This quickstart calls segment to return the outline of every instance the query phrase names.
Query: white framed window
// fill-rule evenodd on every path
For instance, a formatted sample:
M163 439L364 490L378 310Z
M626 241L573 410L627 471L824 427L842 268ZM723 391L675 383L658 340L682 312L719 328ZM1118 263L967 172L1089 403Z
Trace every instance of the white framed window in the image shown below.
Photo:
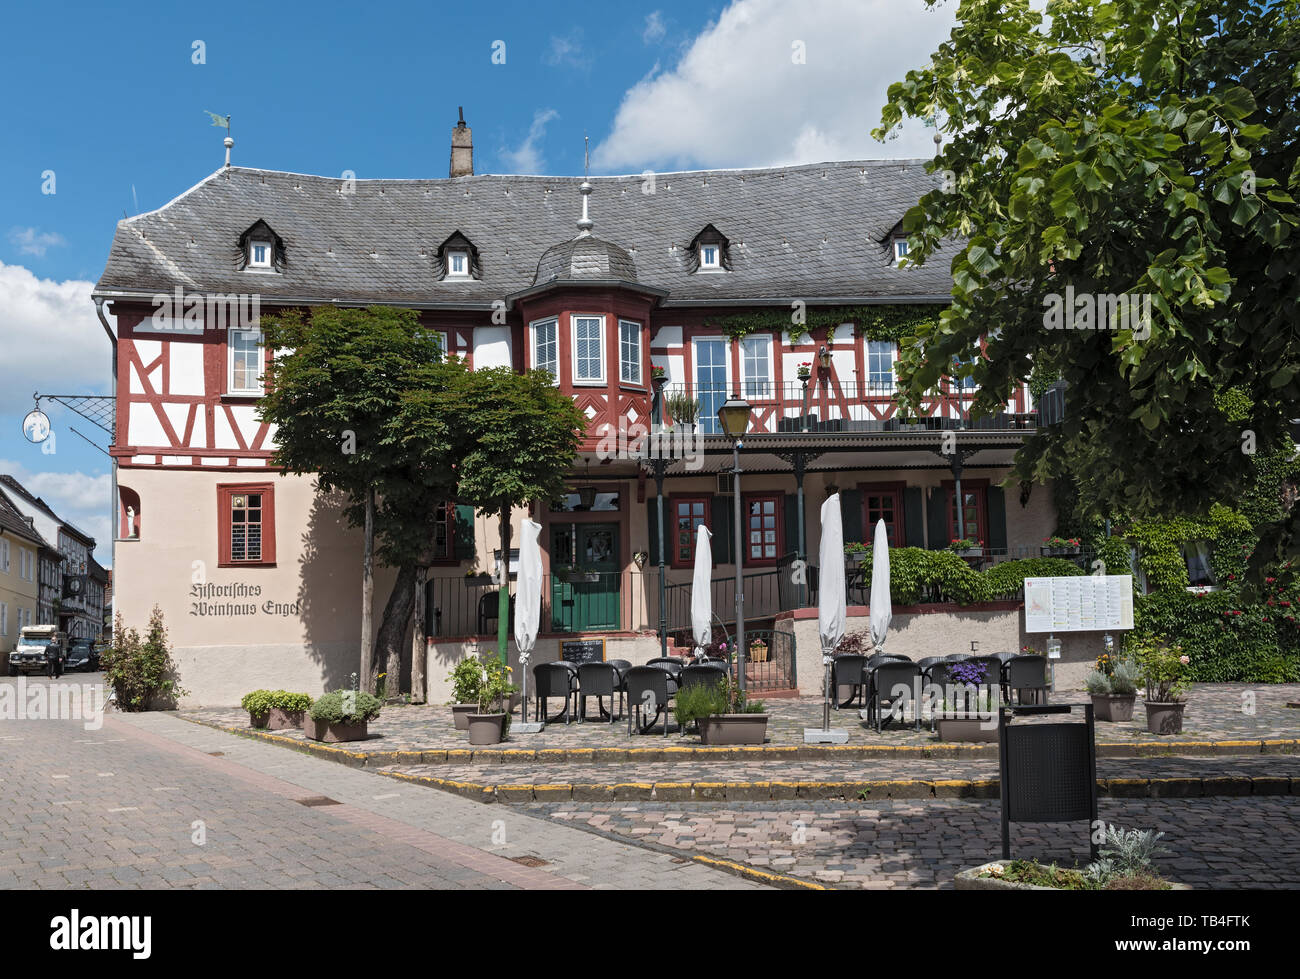
M752 335L743 338L740 343L741 373L745 398L763 398L772 396L772 340L771 336Z
M721 246L716 244L701 244L699 248L699 264L701 270L721 270Z
M470 278L470 264L469 253L465 250L454 250L448 250L446 260L447 278Z
M718 408L726 401L730 378L729 342L721 337L695 337L692 341L695 376L695 394L698 411L698 431L702 434L720 434L721 430L717 414Z
M893 367L895 355L895 346L892 341L882 340L868 340L866 346L868 393L892 392L894 388L894 376Z
M593 385L606 383L606 376L604 354L604 316L572 316L574 383L578 385Z
M10 545L8 540L0 539L0 572L9 573L10 569Z
M620 354L620 380L626 383L643 384L642 359L641 324L633 321L619 320Z
M907 239L902 237L893 239L893 247L894 261L896 265L900 264L908 255L908 243Z
M558 363L558 321L555 317L531 323L532 341L532 368L550 372L557 385L559 378Z
M261 395L263 391L263 378L262 335L260 330L251 330L229 329L228 334L228 381L227 394L250 394Z
M249 268L262 268L269 269L273 267L272 256L272 242L264 240L253 240L249 242L248 264Z
M7 603L0 602L0 636L8 636L8 608Z

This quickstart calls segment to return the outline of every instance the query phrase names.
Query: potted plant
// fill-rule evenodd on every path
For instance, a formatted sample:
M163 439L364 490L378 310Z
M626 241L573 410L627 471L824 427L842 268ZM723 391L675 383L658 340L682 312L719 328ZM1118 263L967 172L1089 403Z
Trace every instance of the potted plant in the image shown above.
M865 562L871 555L871 548L864 542L849 542L844 545L844 550L847 560L855 564L859 565Z
M306 713L312 705L312 697L305 693L293 693L282 690L257 690L245 695L241 700L241 706L249 712L251 726L270 730L299 729L303 727Z
M1053 536L1044 539L1040 552L1043 557L1062 557L1077 556L1080 551L1081 542L1079 538L1065 538L1058 536Z
M699 406L698 401L683 391L677 391L668 395L664 402L673 423L688 428L693 428L698 416Z
M249 692L243 696L240 703L242 708L249 713L249 727L261 729L267 727L273 696L273 691L260 689Z
M1185 705L1185 694L1190 685L1188 678L1190 659L1178 644L1169 644L1157 637L1137 641L1135 653L1141 676L1146 686L1147 730L1153 734L1181 734Z
M797 375L800 380L808 380L811 375L811 362L802 362L797 365Z
M473 745L490 745L505 741L509 728L510 716L505 702L517 689L510 681L511 668L501 663L499 659L492 659L482 665L482 674L478 695L477 711L468 715L468 731L469 743Z
M652 366L651 373L651 382L657 386L661 386L666 382L667 378L665 369L661 366Z
M948 549L959 556L964 558L981 557L983 553L984 541L978 541L968 538L957 538L951 540Z
M697 725L703 745L758 745L764 743L768 718L762 701L749 701L728 673L721 682L692 685L679 690L676 696L674 710L679 726L684 730L693 722Z
M600 572L583 569L575 564L557 566L555 573L560 580L572 584L595 584L600 582Z
M757 663L762 663L768 661L768 645L766 641L757 637L749 645L749 649L748 658L750 662Z
M1130 660L1114 658L1104 653L1098 659L1096 669L1085 679L1085 687L1091 697L1095 719L1116 722L1132 721L1139 673L1137 665Z
M479 690L482 680L482 666L476 657L465 657L459 661L446 678L452 685L452 707L454 726L456 730L468 730L468 716L478 709Z
M378 698L362 691L350 690L338 690L326 694L314 701L304 720L304 732L307 738L318 741L333 743L363 740L368 736L368 722L378 716L383 704Z
M1001 685L987 683L987 669L984 663L969 661L957 661L948 669L953 685L943 692L943 708L936 718L939 741L997 742L998 738L997 712Z
M1154 864L1154 857L1169 855L1169 851L1158 845L1164 834L1150 830L1124 830L1112 825L1106 827L1106 844L1100 850L1100 859L1082 868L1063 868L1054 864L1044 865L1032 860L994 861L958 872L954 886L959 890L1189 890L1188 885L1170 882L1159 874Z

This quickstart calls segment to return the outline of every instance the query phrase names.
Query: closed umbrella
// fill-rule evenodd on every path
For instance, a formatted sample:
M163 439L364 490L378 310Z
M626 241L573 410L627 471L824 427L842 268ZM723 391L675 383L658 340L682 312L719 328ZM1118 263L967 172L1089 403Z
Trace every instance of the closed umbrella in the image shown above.
M846 613L846 598L842 522L840 506L840 495L836 493L825 500L821 509L821 537L819 553L819 582L818 586L819 630L825 674L824 686L826 699L824 709L824 729L829 730L830 692L830 670L832 655L845 633Z
M697 655L711 644L711 576L712 572L711 533L707 527L702 524L698 527L697 536L691 602L691 620L693 640Z
M872 581L870 593L870 637L877 654L881 653L892 617L892 609L890 591L890 565L888 536L884 522L881 518L877 523L874 535L872 555Z
M528 697L527 693L528 665L539 629L543 577L539 538L542 527L536 522L525 517L521 527L520 549L516 596L515 637L519 652L519 665L523 676L521 721L526 722ZM535 733L543 728L540 723L533 724L521 723L517 730L526 733Z

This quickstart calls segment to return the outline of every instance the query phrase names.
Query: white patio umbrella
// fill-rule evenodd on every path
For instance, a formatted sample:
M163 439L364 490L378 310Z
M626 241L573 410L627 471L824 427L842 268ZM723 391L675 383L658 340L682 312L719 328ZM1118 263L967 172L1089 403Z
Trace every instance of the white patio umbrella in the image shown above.
M697 654L708 647L711 641L711 621L712 617L711 596L711 581L712 567L711 540L712 534L707 527L702 524L698 527L695 554L691 602L691 619L693 640Z
M840 506L840 495L836 493L825 500L821 509L821 536L819 552L819 574L818 591L819 631L825 673L824 686L826 699L824 707L824 730L829 730L830 692L830 678L832 654L845 634L846 612L846 597L842 522Z
M539 541L541 525L526 517L521 525L519 564L516 593L515 637L519 652L519 664L522 675L522 695L521 722L526 722L528 696L527 691L528 665L539 629L543 579ZM519 730L528 731L527 723L521 723Z
M892 609L890 591L890 565L888 536L883 519L879 519L875 528L872 552L872 581L870 593L870 617L869 622L870 636L876 653L882 652L887 633L892 617Z

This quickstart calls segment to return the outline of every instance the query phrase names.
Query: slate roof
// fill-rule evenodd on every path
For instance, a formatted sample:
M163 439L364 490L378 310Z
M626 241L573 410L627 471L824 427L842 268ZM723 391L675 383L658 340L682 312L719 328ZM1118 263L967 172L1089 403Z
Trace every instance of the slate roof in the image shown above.
M41 546L53 549L51 545L28 523L24 516L0 493L0 529L6 534L23 538L29 542Z
M447 179L357 180L352 194L340 179L239 167L223 168L158 210L120 221L96 295L150 295L175 288L206 293L260 293L262 301L367 302L475 308L530 288L546 250L576 238L580 177L479 175ZM806 301L945 301L950 293L949 256L942 251L923 269L898 269L885 239L909 207L937 183L920 160L842 162L779 168L656 173L652 188L641 176L593 177L590 204L597 237L628 251L641 284L668 291L665 305ZM237 240L256 221L265 220L284 241L286 265L282 272L238 271ZM436 276L437 246L459 228L481 255L482 279L440 282ZM686 248L710 222L729 238L733 272L691 275Z
M41 498L31 493L14 477L8 474L0 474L0 490L6 489L20 496L28 502L39 508L60 525L64 531L84 544L90 547L95 546L95 540L61 517Z
M552 246L541 256L534 279L535 284L567 280L607 280L614 279L632 282L637 282L635 262L627 251L618 246L592 236L581 236L571 241Z

